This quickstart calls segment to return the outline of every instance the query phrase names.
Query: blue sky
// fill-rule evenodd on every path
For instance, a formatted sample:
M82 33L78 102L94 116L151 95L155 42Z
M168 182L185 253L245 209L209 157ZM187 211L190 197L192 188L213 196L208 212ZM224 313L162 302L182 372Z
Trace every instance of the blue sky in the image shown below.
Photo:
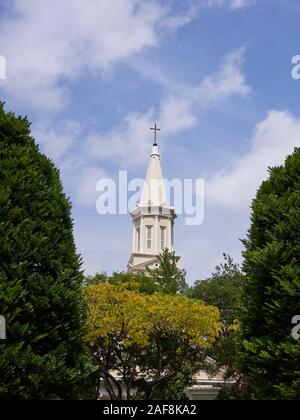
M6 58L6 80L0 80L0 98L6 102L6 109L29 116L35 138L40 147L60 168L65 190L72 200L77 248L82 255L86 272L125 270L131 250L131 216L99 216L96 211L97 193L94 186L100 177L116 178L119 170L128 170L129 177L144 177L153 136L148 128L157 120L163 130L158 139L166 178L204 178L206 186L204 223L199 226L186 226L183 217L178 218L175 231L176 252L182 257L181 265L186 268L190 282L209 275L226 251L241 261L241 238L245 237L249 224L249 206L257 188L267 175L266 167L283 163L285 156L300 144L300 82L291 77L292 57L300 53L300 4L298 0L152 0L91 0L87 3L80 0L0 0L0 54Z

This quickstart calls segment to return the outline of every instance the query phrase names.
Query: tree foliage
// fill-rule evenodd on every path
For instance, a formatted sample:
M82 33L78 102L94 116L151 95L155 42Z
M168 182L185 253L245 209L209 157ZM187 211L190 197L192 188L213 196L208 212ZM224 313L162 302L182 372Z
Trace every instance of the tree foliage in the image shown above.
M89 308L89 316L88 320L89 332L87 339L94 362L99 367L98 390L102 379L111 399L124 399L121 383L125 385L127 399L138 398L150 399L154 398L158 391L175 378L179 370L187 360L196 360L203 357L205 351L211 347L221 328L218 309L190 299L186 297L158 294L144 294L118 286L107 284L98 284L85 287Z
M189 289L188 294L191 298L195 298L201 300L210 305L217 306L221 312L222 320L228 325L232 324L238 317L238 309L240 302L243 288L245 280L244 281L244 276L238 264L234 263L233 259L228 254L224 254L224 262L223 262L217 266L215 271L209 279L196 281L194 286Z
M85 285L97 284L101 284L105 283L117 286L121 286L126 284L126 289L136 290L142 293L151 294L155 293L176 294L184 294L187 289L187 284L185 278L186 274L185 270L179 268L178 265L179 258L174 253L166 249L158 256L159 263L159 267L154 269L148 268L147 273L141 273L131 274L123 272L115 272L111 275L107 275L105 272L94 274L96 275L85 278Z
M70 204L63 192L58 173L52 162L40 153L30 133L30 125L26 118L17 117L12 113L6 113L0 103L0 297L0 314L6 317L7 339L0 342L0 398L32 398L39 399L55 397L66 398L80 397L79 381L83 378L86 367L83 344L86 308L81 288L82 277L79 258L76 254L73 238L73 228L70 213Z
M85 278L85 285L100 284L110 284L116 286L123 286L127 288L125 289L138 291L141 293L151 294L153 293L162 292L162 287L156 283L155 279L151 275L147 275L142 273L136 274L131 274L123 272L115 272L111 275L108 275L104 272L103 272Z
M240 303L245 279L240 267L228 254L224 254L224 261L216 267L215 271L209 279L197 281L194 286L188 290L188 296L202 301L209 305L213 305L219 308L223 325L222 329L219 336L209 354L215 362L208 365L207 369L214 371L218 371L220 367L226 367L225 373L225 377L235 377L238 387L242 379L238 371L237 362L238 341L239 335L238 316Z
M170 251L166 248L158 257L159 267L154 269L148 269L148 273L153 278L155 282L160 288L163 293L172 294L180 293L183 294L187 289L187 284L185 278L186 274L185 270L179 268L178 265L179 257L176 256L174 251Z
M294 316L300 314L300 149L296 149L293 155L288 157L284 166L271 168L269 179L262 184L252 205L251 227L247 238L244 242L245 248L244 256L245 260L244 269L247 278L243 299L243 309L241 314L242 332L242 345L240 356L242 369L257 398L272 399L300 399L300 342L293 339L291 335L292 326L291 321Z

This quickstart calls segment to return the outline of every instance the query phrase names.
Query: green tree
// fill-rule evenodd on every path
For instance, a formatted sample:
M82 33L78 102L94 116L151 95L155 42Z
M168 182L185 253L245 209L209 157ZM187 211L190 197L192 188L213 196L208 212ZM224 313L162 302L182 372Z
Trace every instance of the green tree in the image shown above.
M80 382L86 374L87 360L84 354L83 339L85 328L86 306L81 286L83 278L80 268L81 262L75 250L72 221L70 215L71 206L62 189L58 171L50 160L40 153L30 133L30 125L27 119L6 112L0 103L0 296L0 314L6 318L7 332L7 339L0 341L0 399L11 399L79 398L81 394Z
M155 269L148 269L148 273L152 276L156 284L160 286L160 290L164 293L169 294L174 294L179 293L183 294L187 289L187 284L185 278L186 274L185 270L178 268L179 257L176 256L174 251L170 251L166 248L158 257L159 263L159 267Z
M245 247L244 256L244 270L246 274L246 285L244 291L241 319L242 337L242 347L240 353L240 359L241 367L256 397L262 399L300 399L300 342L293 339L291 333L293 316L300 314L300 149L295 149L295 153L287 158L285 165L271 169L269 179L262 184L252 205L251 227L247 238L244 242Z
M94 284L109 284L117 286L126 285L127 290L136 290L142 293L150 294L162 291L162 288L156 283L154 278L150 275L145 274L141 273L137 274L131 274L123 272L115 272L110 276L104 272L100 273L97 273L93 276L85 277L85 284L86 286Z
M224 262L220 263L216 268L215 271L209 279L196 281L193 287L188 290L188 295L192 298L203 300L206 304L217 306L221 312L222 320L228 325L232 324L238 317L238 310L245 280L242 272L240 266L233 261L232 257L227 254L223 254L224 258Z
M208 364L207 369L214 371L226 366L225 377L235 377L238 386L243 379L238 371L237 364L237 358L239 330L237 321L242 293L245 281L245 277L241 270L240 266L234 262L232 258L228 254L224 254L224 261L216 267L215 271L209 279L197 281L194 286L188 290L188 296L192 298L201 300L207 304L215 306L220 310L223 325L221 333L209 354L216 363Z

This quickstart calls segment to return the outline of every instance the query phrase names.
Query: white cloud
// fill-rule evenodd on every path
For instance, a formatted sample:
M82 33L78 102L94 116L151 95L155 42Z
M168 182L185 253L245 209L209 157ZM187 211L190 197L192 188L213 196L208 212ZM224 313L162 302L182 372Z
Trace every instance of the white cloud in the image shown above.
M262 181L268 177L268 167L277 166L283 164L286 156L293 152L294 147L300 147L300 119L296 118L287 111L274 111L270 111L266 119L259 123L255 129L250 144L250 151L240 158L235 160L232 165L220 172L208 182L206 189L207 198L210 205L220 206L232 210L244 210L248 208L254 196Z
M250 6L253 4L253 0L205 0L202 2L208 6L227 6L231 9L233 10L242 9Z
M7 59L8 67L7 82L4 86L10 94L18 98L26 100L29 105L50 109L57 109L64 106L68 100L68 92L61 84L62 78L72 79L90 71L102 72L110 69L115 63L141 51L145 48L156 46L158 42L157 26L166 16L167 10L158 1L132 0L115 0L111 2L104 0L90 0L83 5L82 0L14 0L9 14L5 14L1 19L0 32L3 53Z
M218 104L234 95L246 96L251 91L245 80L245 76L242 71L242 66L244 54L244 49L242 48L226 56L221 68L212 76L206 78L195 87L182 87L179 92L170 93L163 99L157 112L152 107L146 113L130 113L126 115L120 125L105 133L92 132L84 139L82 151L82 155L87 156L88 161L117 161L120 167L128 168L144 162L149 152L150 128L156 119L163 128L163 135L169 135L196 126L203 110Z
M32 126L32 131L33 135L38 143L38 144L42 146L43 152L47 154L51 158L57 161L64 157L70 149L74 143L81 131L80 125L76 122L70 121L65 121L62 126L59 130L51 128L45 123L40 122Z
M253 0L230 0L230 6L233 10L245 8L251 6L253 4Z
M201 7L206 4L202 1L196 0L190 0L185 2L185 6L182 14L172 15L168 16L164 19L163 26L164 30L171 32L185 26L198 17L199 12Z
M3 87L7 93L15 99L40 110L55 111L64 108L70 100L71 93L65 85L64 80L73 80L83 75L87 76L90 72L99 73L107 72L117 63L139 53L146 48L158 46L164 34L181 28L197 17L202 5L227 5L235 10L249 3L245 0L215 0L196 2L191 0L181 7L183 13L175 14L172 8L172 1L161 2L157 0L114 0L110 2L106 0L90 0L83 5L82 0L11 0L9 7L9 11L3 14L0 20L1 53L7 58L7 79Z
M126 169L129 166L133 166L142 161L143 161L149 152L149 137L146 133L150 133L149 128L153 125L154 117L154 110L150 109L147 113L129 113L124 119L120 125L108 132L103 134L95 133L88 136L85 141L85 148L90 158L97 161L113 160L117 160L121 168L123 164Z
M193 127L197 125L198 119L198 113L194 112L196 111L193 106L194 102L192 96L184 95L180 95L170 94L163 100L160 106L160 111L159 124L163 127L165 132L169 134L176 133L179 131Z
M242 70L243 61L244 61L245 48L241 48L229 54L225 58L220 70L213 75L205 78L198 86L181 88L179 93L171 93L162 101L160 109L160 121L167 133L173 133L183 129L190 128L197 125L199 117L202 111L214 105L218 104L234 95L246 96L252 91L247 84L245 75Z
M250 87L246 84L246 77L242 70L242 66L244 61L245 52L245 48L243 47L236 50L226 56L222 66L218 73L214 76L205 78L198 88L195 89L194 95L202 106L208 106L217 102L225 99L232 95L237 94L243 96L247 96L251 91Z

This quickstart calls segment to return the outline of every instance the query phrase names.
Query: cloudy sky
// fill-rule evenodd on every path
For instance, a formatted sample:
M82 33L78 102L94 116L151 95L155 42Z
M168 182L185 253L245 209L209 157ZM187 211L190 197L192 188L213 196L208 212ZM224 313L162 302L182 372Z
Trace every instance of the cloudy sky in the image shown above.
M261 181L267 176L267 167L283 163L285 156L300 144L300 82L291 77L292 57L300 53L300 1L294 0L100 0L0 0L0 54L6 58L6 80L0 80L0 99L6 101L6 109L29 117L35 138L40 147L60 168L65 190L72 200L77 248L82 255L86 272L125 270L131 250L131 221L129 215L101 216L96 213L97 194L95 187L98 180L104 177L117 179L119 170L127 170L129 178L144 177L152 139L150 128L156 120L163 130L158 139L166 178L205 178L205 220L201 226L186 226L183 217L178 218L175 232L176 252L182 256L182 266L187 269L190 282L210 274L226 251L240 261L242 247L240 239L245 237L249 224L249 206Z

